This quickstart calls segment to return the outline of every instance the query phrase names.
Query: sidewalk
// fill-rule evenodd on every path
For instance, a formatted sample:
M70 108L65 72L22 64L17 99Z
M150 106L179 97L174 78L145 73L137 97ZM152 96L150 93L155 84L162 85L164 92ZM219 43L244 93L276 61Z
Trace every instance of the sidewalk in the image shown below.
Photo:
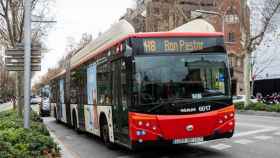
M51 129L47 127L48 131L49 131L50 135L54 140L58 145L59 143L59 148L61 149L60 153L61 151L61 158L80 158L78 157L77 157L72 154L71 154L70 150L65 147L64 145L56 136L52 131ZM45 124L45 119L44 122Z
M68 148L67 147L55 134L55 133L54 129L51 129L46 122L50 121L49 120L49 118L43 118L43 121L47 128L51 136L58 145L59 143L59 146L61 150L61 157L64 158L81 158L77 155L76 155Z

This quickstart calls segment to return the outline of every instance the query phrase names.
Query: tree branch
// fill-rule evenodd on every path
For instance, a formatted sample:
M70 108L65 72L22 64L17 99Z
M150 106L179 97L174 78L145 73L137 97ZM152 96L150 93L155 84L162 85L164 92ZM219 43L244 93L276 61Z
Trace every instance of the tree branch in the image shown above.
M265 8L267 9L262 11L266 13L263 13L263 14L268 13L268 14L267 18L264 14L264 26L262 30L259 34L254 37L252 37L250 41L250 45L253 49L254 51L258 45L259 46L262 42L264 38L265 34L266 33L268 29L271 24L272 19L279 9L280 7L280 1L276 1L275 3L269 4L271 8ZM267 13L266 10L272 10L271 12L267 11Z

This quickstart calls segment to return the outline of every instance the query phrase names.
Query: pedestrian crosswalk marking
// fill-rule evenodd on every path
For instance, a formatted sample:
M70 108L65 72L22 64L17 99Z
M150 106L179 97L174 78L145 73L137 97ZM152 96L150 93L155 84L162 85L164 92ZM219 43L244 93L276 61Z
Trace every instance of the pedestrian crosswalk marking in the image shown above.
M269 136L261 135L260 136L256 136L254 137L255 139L264 140L271 139L273 137Z
M249 144L254 142L252 140L244 139L239 139L241 140L237 140L233 142L236 143L244 145Z
M224 150L232 147L229 145L224 144L220 143L220 144L209 146L212 148L218 150Z
M262 129L250 131L243 132L239 133L235 133L233 137L237 138L235 137L241 137L246 136L253 135L261 133L269 132L278 130L279 129L275 127L271 127L271 128Z
M201 145L207 143L207 141L203 141L201 142L193 143L190 145Z

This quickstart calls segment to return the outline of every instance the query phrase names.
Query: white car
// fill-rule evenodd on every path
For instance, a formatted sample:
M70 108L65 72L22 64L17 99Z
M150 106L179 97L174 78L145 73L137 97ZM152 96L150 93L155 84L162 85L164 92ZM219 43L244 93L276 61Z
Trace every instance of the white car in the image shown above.
M41 97L32 97L30 103L31 104L40 104L41 102Z
M239 95L231 97L233 98L233 103L245 102L245 95ZM256 98L253 96L252 95L250 101L254 103L257 103L258 102Z

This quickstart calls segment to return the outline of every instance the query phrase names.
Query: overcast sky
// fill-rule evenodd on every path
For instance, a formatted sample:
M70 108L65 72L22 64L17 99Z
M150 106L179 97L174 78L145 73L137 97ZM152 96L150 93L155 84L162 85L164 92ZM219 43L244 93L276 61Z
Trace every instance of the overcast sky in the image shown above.
M94 39L98 34L99 32L103 32L110 27L110 25L117 21L120 17L126 13L126 8L131 8L133 5L133 0L75 0L57 0L52 8L53 13L55 15L57 22L54 27L49 33L49 35L45 43L50 51L50 52L46 54L42 61L42 71L37 73L33 79L33 81L36 81L40 75L46 73L47 69L51 67L55 67L59 59L65 55L65 49L67 45L67 37L73 37L78 42L82 34L86 32L92 34Z
M271 31L267 31L264 37L264 39L262 43L253 54L253 57L255 60L254 72L260 72L258 73L257 74L257 79L265 79L280 78L280 67L279 69L280 61L280 27L276 27ZM251 30L253 35L258 32L261 31L260 28L260 24L261 24L260 20L261 14L259 13L260 9L264 7L264 0L249 0L249 4L251 9ZM273 17L272 22L278 26L280 25L280 14L278 13Z
M49 35L45 43L50 51L50 52L46 54L42 61L42 71L36 74L32 81L38 80L38 77L46 72L48 68L55 67L57 63L66 53L65 49L67 45L67 38L72 37L78 41L81 37L82 34L86 32L92 34L94 39L99 32L103 32L110 27L110 25L117 21L121 16L125 14L127 8L134 7L133 0L67 0L56 0L55 5L51 7L53 12L55 15L57 22L55 26L49 33ZM270 47L265 47L261 46L260 50L255 55L257 58L257 63L262 66L265 61L272 56L276 57L267 69L262 73L260 78L263 78L267 73L276 75L280 78L279 60L280 62L280 53L278 52L280 49L279 45L279 40L274 40L271 43L271 39L275 39L272 34L268 34L265 38L266 44ZM252 14L251 21L256 21L257 15ZM274 18L279 23L280 15ZM251 0L248 2L255 2L255 0ZM256 5L260 6L259 4Z

